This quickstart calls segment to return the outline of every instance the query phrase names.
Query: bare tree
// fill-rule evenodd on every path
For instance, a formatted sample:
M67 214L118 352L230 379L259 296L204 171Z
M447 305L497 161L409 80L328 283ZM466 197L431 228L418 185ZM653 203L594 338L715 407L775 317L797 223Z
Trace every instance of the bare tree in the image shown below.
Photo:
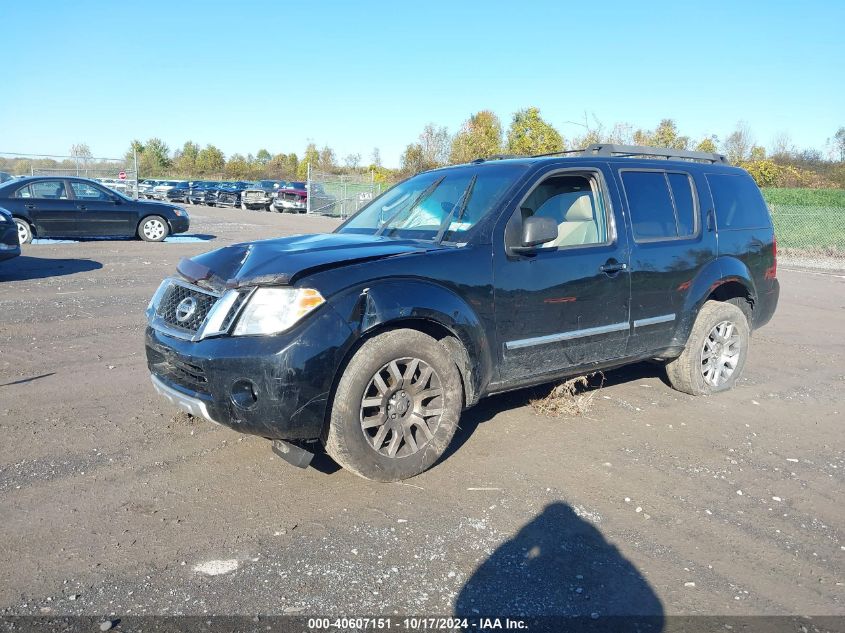
M427 164L433 166L442 166L448 162L450 150L450 137L446 127L439 127L432 123L428 123L419 137L419 144L422 150L422 160Z
M734 131L725 140L722 149L732 163L738 163L748 159L750 156L754 141L753 135L747 123L743 121L739 121Z
M845 162L845 127L840 127L834 136L834 150L839 153L839 161Z
M787 132L784 131L777 134L772 141L771 150L772 158L784 160L790 158L795 152L795 147L790 136Z
M344 163L347 168L353 171L355 171L359 168L361 160L361 153L353 153L348 155L344 159Z
M77 176L80 166L86 167L93 157L90 147L85 143L78 143L71 146L70 150L70 154L75 160L76 164Z

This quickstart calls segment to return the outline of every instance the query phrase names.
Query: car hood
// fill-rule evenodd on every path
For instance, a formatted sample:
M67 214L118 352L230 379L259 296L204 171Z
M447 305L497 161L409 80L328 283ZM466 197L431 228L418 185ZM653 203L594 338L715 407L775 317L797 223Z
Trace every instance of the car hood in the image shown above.
M225 247L188 259L180 260L178 272L189 281L206 285L216 290L254 285L287 285L307 272L342 266L365 261L420 253L445 248L436 244L412 240L401 240L372 235L339 234L298 235L275 239L243 243Z

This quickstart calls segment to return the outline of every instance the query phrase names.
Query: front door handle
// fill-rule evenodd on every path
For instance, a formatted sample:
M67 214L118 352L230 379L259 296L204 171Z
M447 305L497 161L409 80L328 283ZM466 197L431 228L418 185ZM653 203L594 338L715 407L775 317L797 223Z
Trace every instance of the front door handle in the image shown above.
M627 269L627 264L622 262L618 262L611 259L604 264L599 267L600 271L606 274L614 274L618 272L623 271Z

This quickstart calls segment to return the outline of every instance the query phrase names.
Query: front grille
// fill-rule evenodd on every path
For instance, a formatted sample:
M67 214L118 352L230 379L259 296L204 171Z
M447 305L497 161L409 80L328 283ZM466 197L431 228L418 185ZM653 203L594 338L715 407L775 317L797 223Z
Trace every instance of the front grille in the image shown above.
M207 377L202 367L184 361L171 354L166 355L148 346L147 351L149 369L153 374L166 381L194 392L206 394L210 394Z
M264 192L248 191L242 194L245 199L250 200L254 199L257 200L264 200L265 196Z
M304 198L294 193L280 193L279 195L283 200L297 202L302 201Z
M156 315L163 319L168 326L190 332L196 332L202 324L213 306L217 300L216 296L176 283L171 283L169 288L165 291L156 310ZM193 312L184 318L188 305L183 304L182 321L177 316L177 312L181 303L188 298L193 298L195 303Z

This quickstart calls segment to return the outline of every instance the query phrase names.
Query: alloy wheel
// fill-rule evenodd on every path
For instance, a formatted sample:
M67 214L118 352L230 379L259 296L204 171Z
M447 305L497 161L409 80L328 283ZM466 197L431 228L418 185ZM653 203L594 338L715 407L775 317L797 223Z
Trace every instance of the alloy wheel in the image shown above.
M154 241L162 239L166 232L166 228L160 220L156 219L151 219L144 223L143 231L144 235L149 239Z
M701 353L701 371L706 383L711 386L718 387L725 383L733 374L739 360L741 349L741 338L734 323L727 321L722 321L712 328L704 342Z
M438 429L443 411L443 390L439 376L429 364L418 358L401 358L389 362L376 372L370 380L364 392L360 409L361 428L370 445L379 453L391 458L405 457L416 453L428 444Z
M16 222L19 242L20 244L24 244L29 240L30 230L26 224L21 221Z

